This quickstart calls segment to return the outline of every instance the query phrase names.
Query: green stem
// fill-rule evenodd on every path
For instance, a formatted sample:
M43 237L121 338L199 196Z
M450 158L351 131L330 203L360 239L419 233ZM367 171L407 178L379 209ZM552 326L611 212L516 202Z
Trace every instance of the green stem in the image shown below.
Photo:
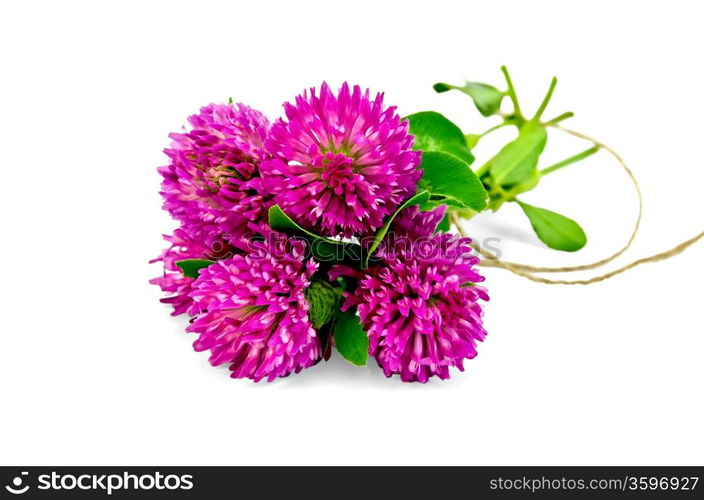
M596 145L592 147L579 153L554 164L541 170L540 171L540 175L543 176L553 172L564 167L582 160L598 152L600 148Z
M553 94L555 87L557 83L557 78L553 76L549 89L542 102L538 110L533 118L533 121L538 121L542 115L546 108Z
M478 142L484 137L492 132L501 128L508 125L508 122L503 122L490 128L479 134L465 134L465 138L467 145L472 150ZM471 139L471 145L470 142L470 137Z
M545 126L551 126L574 116L574 112L565 112L551 119L544 123Z
M522 117L522 113L520 108L515 90L511 79L506 66L502 66L501 70L505 78L508 88L507 92L512 102L514 109L514 114L518 116Z
M480 138L485 136L492 132L501 128L507 125L507 123L503 122L490 128L484 131L483 133L479 134Z
M487 162L475 171L475 175L480 178L484 175L485 175L489 168L489 163Z

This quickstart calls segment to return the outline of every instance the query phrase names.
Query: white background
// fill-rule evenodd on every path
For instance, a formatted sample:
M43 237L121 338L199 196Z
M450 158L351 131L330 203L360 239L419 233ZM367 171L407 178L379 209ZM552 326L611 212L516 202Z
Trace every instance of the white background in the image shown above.
M269 385L229 379L227 370L209 367L205 354L192 352L184 318L171 319L156 287L146 284L160 269L146 263L164 247L160 236L174 225L160 209L158 166L164 163L168 135L203 104L233 97L276 117L283 101L326 79L335 86L346 79L382 91L404 114L427 109L439 110L473 133L489 126L463 95L435 95L430 86L437 81L460 82L464 77L501 85L500 64L509 65L525 108L534 110L554 73L561 79L547 115L573 110L578 114L568 124L613 145L635 169L646 199L642 232L626 262L670 247L702 230L702 117L704 113L701 18L697 2L467 2L327 2L314 2L5 2L0 9L0 69L1 213L0 464L702 464L704 456L702 281L703 244L670 261L644 266L606 282L586 287L553 287L531 283L498 270L485 270L492 298L485 315L489 335L477 358L450 381L411 385L385 379L376 366L357 369L338 359ZM505 257L539 264L584 263L608 254L625 241L635 216L635 198L623 173L607 156L599 155L551 176L524 200L570 215L582 223L591 241L580 254L556 254L541 247L514 205L466 224L471 234L500 236ZM551 137L545 163L587 146ZM499 143L488 142L476 151L484 160Z

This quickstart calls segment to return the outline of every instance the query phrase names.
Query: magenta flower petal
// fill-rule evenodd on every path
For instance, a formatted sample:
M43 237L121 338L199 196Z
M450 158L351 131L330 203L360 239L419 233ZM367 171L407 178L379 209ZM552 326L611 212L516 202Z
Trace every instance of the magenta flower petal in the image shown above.
M189 118L191 130L169 135L173 141L170 148L164 150L171 160L169 165L159 168L159 172L163 177L161 193L164 199L164 208L175 218L180 221L183 229L190 238L208 245L226 235L226 239L239 240L252 234L251 225L265 217L265 200L252 183L258 174L258 167L264 156L264 142L269 126L267 119L261 113L241 104L233 105L211 104L200 109L200 113Z
M180 268L176 267L176 262L187 259L213 259L213 250L192 240L182 229L177 229L173 235L164 235L164 239L171 244L158 258L154 259L149 263L163 262L164 270L163 275L149 281L156 285L171 296L161 299L161 302L171 304L174 309L172 315L178 315L186 312L191 306L193 302L189 295L192 290L194 279L184 276ZM223 242L221 247L214 243L214 250L221 252L226 248Z
M274 195L274 201L299 224L319 234L351 236L371 233L383 224L384 218L414 193L421 173L417 168L420 162L420 152L412 150L413 138L408 132L408 122L401 120L394 107L384 108L382 93L371 99L368 90L363 93L359 86L350 87L345 83L336 96L325 82L318 93L314 88L297 97L294 104L284 104L286 119L279 119L272 127L266 141L266 147L272 158L262 162L261 169L264 184Z
M313 260L304 261L306 243L280 238L257 243L252 252L245 256L239 255L214 263L204 270L194 284L190 295L194 302L190 311L197 316L187 331L199 334L193 346L198 351L210 350L210 362L214 365L229 364L234 378L248 378L258 381L265 378L269 381L312 366L321 356L321 345L308 317L309 304L303 294L318 266Z

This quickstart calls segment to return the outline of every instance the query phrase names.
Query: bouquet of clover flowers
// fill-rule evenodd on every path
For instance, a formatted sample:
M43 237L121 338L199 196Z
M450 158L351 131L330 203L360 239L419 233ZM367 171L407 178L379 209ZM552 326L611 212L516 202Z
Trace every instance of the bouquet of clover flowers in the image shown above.
M627 249L599 262L572 268L539 268L501 261L463 236L458 220L488 209L496 211L506 202L518 202L541 241L553 249L576 252L586 244L585 233L573 219L521 202L517 196L536 187L541 177L602 150L612 153L638 186L622 159L606 146L577 132L561 129L591 142L590 148L548 168L537 169L550 129L558 129L571 112L543 121L556 79L533 118L524 117L508 72L503 68L507 91L473 81L459 87L436 83L435 91L460 90L470 97L482 116L499 116L502 122L481 135L466 134L438 112L420 112L401 119L394 106L386 107L382 96L345 83L336 93L325 83L284 104L285 116L271 124L263 114L242 104L210 104L188 119L190 128L170 135L169 163L160 169L164 207L180 225L166 238L170 245L154 262L163 263L164 273L151 281L167 293L174 315L186 314L192 319L186 331L196 334L194 349L209 352L212 365L228 364L233 377L272 381L329 359L333 346L349 362L364 366L371 355L389 378L396 373L404 381L426 382L430 377L448 378L453 367L463 371L464 360L477 356L477 344L487 336L482 321L482 301L488 300L476 252L485 257L482 264L502 267L527 278L548 283L582 283L598 281L640 263L672 256L701 238L702 234L671 250L587 281L556 281L538 277L535 273L591 269L607 263ZM485 135L502 126L515 126L519 134L486 163L473 171L473 146ZM511 99L512 112L502 112L503 98ZM450 233L453 222L461 234Z

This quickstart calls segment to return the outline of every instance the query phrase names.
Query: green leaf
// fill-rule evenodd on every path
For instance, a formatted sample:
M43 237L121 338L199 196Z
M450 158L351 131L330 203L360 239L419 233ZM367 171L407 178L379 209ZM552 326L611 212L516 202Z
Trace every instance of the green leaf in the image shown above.
M436 232L449 232L451 228L451 224L449 214L447 212L441 221L438 225L435 231Z
M319 329L331 321L339 310L340 302L342 295L342 289L320 280L313 280L308 287L304 290L304 294L309 305L308 316L314 328Z
M472 98L476 107L483 116L487 117L497 113L500 108L502 100L505 94L494 87L490 85L478 82L467 82L462 86L455 86L444 83L436 83L433 87L436 92L440 93L452 90L458 90L466 94Z
M441 151L453 154L470 164L474 161L474 157L467 145L464 135L459 127L441 114L433 111L414 113L405 118L409 121L409 131L414 137L414 149L424 151Z
M204 259L186 259L175 262L176 266L180 268L186 277L194 278L194 279L199 277L199 270L207 267L215 261Z
M420 187L429 191L431 196L430 201L432 206L446 204L463 208L470 208L478 212L486 208L488 196L482 183L466 162L451 154L440 152L424 152L421 164L419 168L423 170L423 175L419 183Z
M583 230L578 223L569 218L546 209L533 206L516 200L528 218L534 230L542 242L543 242L549 247L558 250L572 252L579 250L585 246L587 238Z
M341 261L352 255L361 255L358 245L351 243L329 239L315 234L303 228L286 215L277 204L269 209L268 217L269 223L272 229L282 232L291 236L299 236L309 241L311 251L314 257L321 261L328 262Z
M337 349L344 358L353 364L360 366L366 365L369 347L369 340L366 334L363 330L356 313L349 310L339 314L335 324L334 335L335 345Z
M474 148L481 138L482 136L478 134L465 134L465 140L467 147L471 149L470 150Z
M464 161L469 165L473 164L475 158L466 144L449 144L445 145L441 151L452 154Z
M547 139L547 133L544 127L538 126L523 129L517 138L505 146L491 159L480 170L484 171L488 169L494 182L506 186L520 183L530 177L532 172L536 170L539 158L545 147Z
M274 205L269 209L268 216L269 223L272 229L283 232L287 234L304 235L312 239L322 240L330 244L342 244L343 242L328 239L317 235L303 228L295 222L287 215L283 211L278 205Z
M447 211L455 214L458 218L468 220L472 218L477 215L477 212L471 209L459 208L454 208L454 207Z
M529 176L520 183L513 186L510 190L510 194L509 198L514 197L519 194L529 191L533 189L538 185L541 178L541 173L537 170L532 171Z
M364 260L363 267L367 268L370 257L378 247L383 239L386 235L393 221L402 210L413 205L426 203L429 199L430 195L428 191L424 190L424 191L419 192L405 202L392 214L390 216L385 223L377 232L371 245L368 250Z

